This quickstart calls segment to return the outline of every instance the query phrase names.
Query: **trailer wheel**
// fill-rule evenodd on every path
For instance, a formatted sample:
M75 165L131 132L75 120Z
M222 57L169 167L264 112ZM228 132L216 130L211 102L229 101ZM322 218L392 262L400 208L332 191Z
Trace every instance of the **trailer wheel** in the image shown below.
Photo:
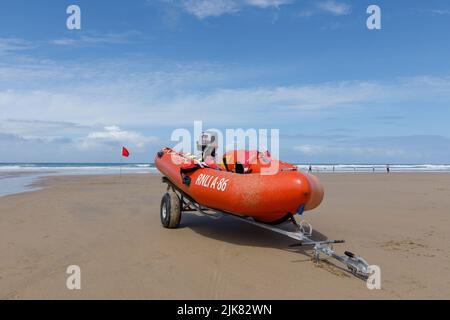
M166 228L173 229L178 228L181 218L181 211L180 200L174 191L168 191L163 197L161 201L160 214L161 221L162 225Z

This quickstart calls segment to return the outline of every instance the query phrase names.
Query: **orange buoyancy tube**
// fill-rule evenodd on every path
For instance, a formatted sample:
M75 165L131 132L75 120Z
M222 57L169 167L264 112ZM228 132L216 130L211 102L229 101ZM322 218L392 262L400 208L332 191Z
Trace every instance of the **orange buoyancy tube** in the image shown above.
M281 220L290 214L294 214L299 211L315 209L323 200L323 189L317 178L311 175L291 170L282 170L288 165L280 161L282 165L278 165L278 170L269 175L257 173L239 174L232 172L205 167L191 158L167 147L159 152L155 159L155 165L169 180L198 203L204 206L242 216L249 216L261 221L269 223ZM197 163L197 168L192 168L192 163ZM181 168L190 168L186 170Z
M292 164L278 160L272 160L269 151L261 152L254 150L235 150L227 152L223 156L223 162L222 166L228 171L232 172L236 172L237 166L242 165L244 173L271 173L279 171L297 171L297 167Z

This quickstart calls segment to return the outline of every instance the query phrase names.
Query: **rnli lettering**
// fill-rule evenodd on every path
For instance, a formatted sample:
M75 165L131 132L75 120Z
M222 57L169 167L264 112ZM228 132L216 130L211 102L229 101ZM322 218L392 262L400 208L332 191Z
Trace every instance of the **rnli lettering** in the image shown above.
M195 184L206 188L215 189L219 191L224 191L226 190L229 179L221 178L211 175L204 174L200 174L197 178Z

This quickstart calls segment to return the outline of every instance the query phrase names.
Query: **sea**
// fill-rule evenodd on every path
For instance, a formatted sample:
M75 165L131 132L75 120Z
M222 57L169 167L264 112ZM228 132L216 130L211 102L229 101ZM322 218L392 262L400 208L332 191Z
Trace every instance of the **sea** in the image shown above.
M0 163L0 197L8 195L39 190L35 183L38 180L46 177L55 176L92 175L113 174L155 174L158 172L154 165L150 163L127 163L123 164L117 163ZM386 173L387 169L387 165L383 164L297 164L301 171L308 171L310 166L313 172L327 173L340 172L363 172ZM390 172L450 172L450 164L389 164Z

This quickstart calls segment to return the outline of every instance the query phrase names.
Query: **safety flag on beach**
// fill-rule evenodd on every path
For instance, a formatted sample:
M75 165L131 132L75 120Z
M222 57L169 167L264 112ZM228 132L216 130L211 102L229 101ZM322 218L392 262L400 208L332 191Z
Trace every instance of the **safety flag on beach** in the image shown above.
M130 154L127 148L123 147L122 148L122 156L125 157L129 157Z
M121 153L122 157L120 159L120 167L119 165L120 171L120 177L122 174L122 158L124 157L128 158L130 154L127 148L123 146L122 147L122 155Z

